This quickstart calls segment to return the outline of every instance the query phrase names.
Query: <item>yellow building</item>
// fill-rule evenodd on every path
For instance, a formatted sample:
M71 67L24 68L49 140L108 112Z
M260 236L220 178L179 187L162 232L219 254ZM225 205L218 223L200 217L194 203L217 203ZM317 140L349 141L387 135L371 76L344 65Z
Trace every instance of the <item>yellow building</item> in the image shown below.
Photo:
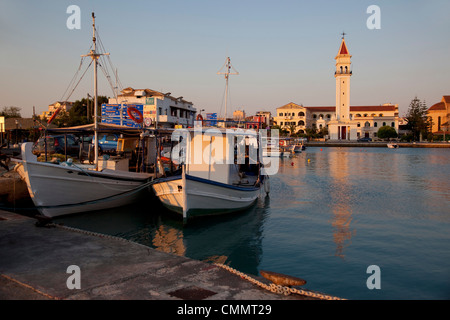
M435 134L440 135L444 134L444 131L448 133L450 130L449 124L450 116L450 94L442 97L441 101L435 104L428 109L427 112L428 117L432 120L432 133Z
M57 109L61 107L61 111L67 112L72 108L74 103L73 102L65 101L59 102L61 101L58 101L48 106L48 111L44 111L40 116L41 119L47 119L51 117Z

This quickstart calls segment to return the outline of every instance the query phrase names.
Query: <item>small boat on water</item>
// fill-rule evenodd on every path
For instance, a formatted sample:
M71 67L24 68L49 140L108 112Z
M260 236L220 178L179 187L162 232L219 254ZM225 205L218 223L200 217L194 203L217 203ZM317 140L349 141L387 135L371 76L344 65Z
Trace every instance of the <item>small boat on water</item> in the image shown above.
M259 150L256 136L249 139L242 138L237 134L216 130L214 132L204 131L200 134L191 130L184 129L185 137L184 136L185 145L177 149L186 155L182 161L181 170L176 175L158 178L152 186L156 195L167 208L183 216L183 222L193 217L228 213L242 210L253 205L259 196L264 185L269 187L261 173L261 166ZM245 155L238 151L245 150Z
M104 169L99 167L98 150L98 125L97 108L94 109L95 160L93 165L75 164L70 161L63 162L62 164L38 161L36 156L32 152L33 144L29 142L22 144L21 149L22 160L17 164L15 169L26 183L30 195L36 207L42 215L49 217L55 217L70 214L111 208L132 203L143 192L148 192L148 187L153 178L152 174L141 172L131 172L127 170L120 170ZM93 48L88 55L94 61L94 105L97 105L97 70L98 58L103 54L96 51L96 41L95 16L92 12L93 26ZM53 119L54 115L49 121Z
M393 149L399 148L399 145L396 143L388 143L387 146L388 148Z

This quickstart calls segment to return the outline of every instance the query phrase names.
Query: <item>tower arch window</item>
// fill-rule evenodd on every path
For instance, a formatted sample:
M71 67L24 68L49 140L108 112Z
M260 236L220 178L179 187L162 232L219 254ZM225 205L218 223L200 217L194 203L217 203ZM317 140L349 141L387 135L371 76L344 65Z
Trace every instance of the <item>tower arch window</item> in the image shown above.
M343 69L341 65L340 70L341 75L343 73Z
M298 121L298 123L299 126L304 126L305 124L306 123L302 120Z
M366 128L370 127L370 124L367 120L364 125Z
M305 116L304 112L300 112L299 111L298 116Z

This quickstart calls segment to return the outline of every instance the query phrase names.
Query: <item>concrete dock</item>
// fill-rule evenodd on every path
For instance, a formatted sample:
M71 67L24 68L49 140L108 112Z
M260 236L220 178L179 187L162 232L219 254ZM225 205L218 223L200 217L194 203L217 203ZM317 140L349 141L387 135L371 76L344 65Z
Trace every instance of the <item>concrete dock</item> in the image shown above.
M85 300L191 300L291 300L324 299L315 295L303 295L295 293L288 295L274 293L259 286L245 278L216 265L158 251L149 247L123 239L55 225L37 226L36 219L0 210L0 300L45 300L50 299ZM264 278L251 276L261 282L270 283ZM79 272L68 269L70 265L79 267ZM71 288L77 281L78 276L80 288Z

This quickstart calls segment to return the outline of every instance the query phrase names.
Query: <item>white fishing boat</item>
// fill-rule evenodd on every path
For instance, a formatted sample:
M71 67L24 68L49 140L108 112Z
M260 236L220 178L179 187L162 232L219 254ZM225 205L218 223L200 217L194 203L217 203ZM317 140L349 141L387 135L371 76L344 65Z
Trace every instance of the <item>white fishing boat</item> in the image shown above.
M261 188L265 185L268 193L268 182L261 173L261 167L259 159L259 150L254 143L258 137L251 137L252 141L248 139L244 147L245 155L239 152L234 152L238 136L233 134L227 134L222 130L219 135L217 131L211 133L207 130L199 134L193 131L186 131L188 136L185 147L185 156L181 174L173 176L159 178L156 183L152 185L156 195L167 208L182 215L184 221L192 217L227 213L242 210L251 206L261 194ZM242 140L238 145L242 146Z
M97 134L98 128L97 108L94 108L95 160L93 165L78 165L68 161L61 164L46 162L40 162L32 152L33 143L28 142L21 145L22 161L16 166L16 170L26 182L29 193L36 207L43 216L52 217L95 210L106 209L124 205L131 203L137 199L141 192L148 192L147 188L153 176L147 173L131 172L127 170L112 170L99 167L98 144ZM97 59L103 54L96 52L96 42L95 17L92 13L93 23L93 48L87 56L91 57L94 63L94 105L97 105Z

